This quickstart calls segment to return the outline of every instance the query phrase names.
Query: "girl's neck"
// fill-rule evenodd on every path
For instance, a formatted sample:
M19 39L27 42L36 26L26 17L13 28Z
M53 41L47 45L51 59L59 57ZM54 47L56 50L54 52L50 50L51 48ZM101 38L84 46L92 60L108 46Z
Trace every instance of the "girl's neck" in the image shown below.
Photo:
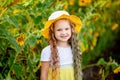
M71 45L67 42L59 42L58 41L57 46L64 47L69 47Z

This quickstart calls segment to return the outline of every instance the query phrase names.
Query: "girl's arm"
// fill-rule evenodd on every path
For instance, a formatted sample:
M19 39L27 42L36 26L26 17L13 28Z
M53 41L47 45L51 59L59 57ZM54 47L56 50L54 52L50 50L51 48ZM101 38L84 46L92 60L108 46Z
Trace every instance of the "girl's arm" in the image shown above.
M40 80L48 80L49 65L51 63L48 61L42 61L41 63L42 67L41 65L41 71Z

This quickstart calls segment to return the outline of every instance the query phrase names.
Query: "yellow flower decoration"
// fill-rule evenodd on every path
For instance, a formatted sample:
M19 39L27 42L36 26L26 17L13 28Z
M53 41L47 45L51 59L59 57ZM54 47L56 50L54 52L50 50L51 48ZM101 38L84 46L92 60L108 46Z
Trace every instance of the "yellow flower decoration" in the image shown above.
M91 3L93 1L91 0L79 0L79 6L86 6L86 5Z
M42 40L37 40L37 44L38 44L42 43Z
M97 42L97 38L94 37L93 40L92 45L93 43L94 48L95 47Z
M75 0L74 2L74 0L69 0L69 4L72 5L74 5Z
M66 10L68 7L68 3L66 2L64 6L64 10Z
M92 3L92 0L87 0L87 2L88 4Z
M118 28L118 24L116 23L112 26L112 30L114 30Z
M20 12L20 10L16 9L13 11L13 14L16 14Z
M108 2L105 7L108 8L110 7L111 3L112 2Z
M86 6L87 2L87 0L79 0L79 6Z
M116 68L113 72L116 73L120 72L120 66Z
M19 38L18 36L16 40L19 45L22 46L24 45L25 36L24 35L20 35Z
M96 39L99 35L99 33L97 32L96 33L95 31L94 36Z

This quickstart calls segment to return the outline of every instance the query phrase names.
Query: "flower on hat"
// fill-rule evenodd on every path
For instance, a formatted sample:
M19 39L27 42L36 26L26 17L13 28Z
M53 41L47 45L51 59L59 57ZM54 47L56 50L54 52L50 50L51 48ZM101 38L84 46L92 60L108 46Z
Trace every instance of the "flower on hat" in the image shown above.
M54 11L56 12L52 13L48 19L48 21L46 22L44 27L41 31L42 35L46 38L49 39L49 27L56 21L62 19L66 19L70 20L74 25L75 23L75 29L77 33L80 31L82 24L82 23L79 17L78 17L74 15L69 15L69 13L65 11Z

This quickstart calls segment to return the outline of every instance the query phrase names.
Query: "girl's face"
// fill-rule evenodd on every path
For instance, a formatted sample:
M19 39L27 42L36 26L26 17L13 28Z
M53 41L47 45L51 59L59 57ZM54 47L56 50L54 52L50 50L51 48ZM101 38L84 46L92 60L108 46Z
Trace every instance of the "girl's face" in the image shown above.
M60 20L56 21L54 26L55 38L56 38L58 42L68 42L69 38L70 40L71 34L71 27L69 21L65 19Z

